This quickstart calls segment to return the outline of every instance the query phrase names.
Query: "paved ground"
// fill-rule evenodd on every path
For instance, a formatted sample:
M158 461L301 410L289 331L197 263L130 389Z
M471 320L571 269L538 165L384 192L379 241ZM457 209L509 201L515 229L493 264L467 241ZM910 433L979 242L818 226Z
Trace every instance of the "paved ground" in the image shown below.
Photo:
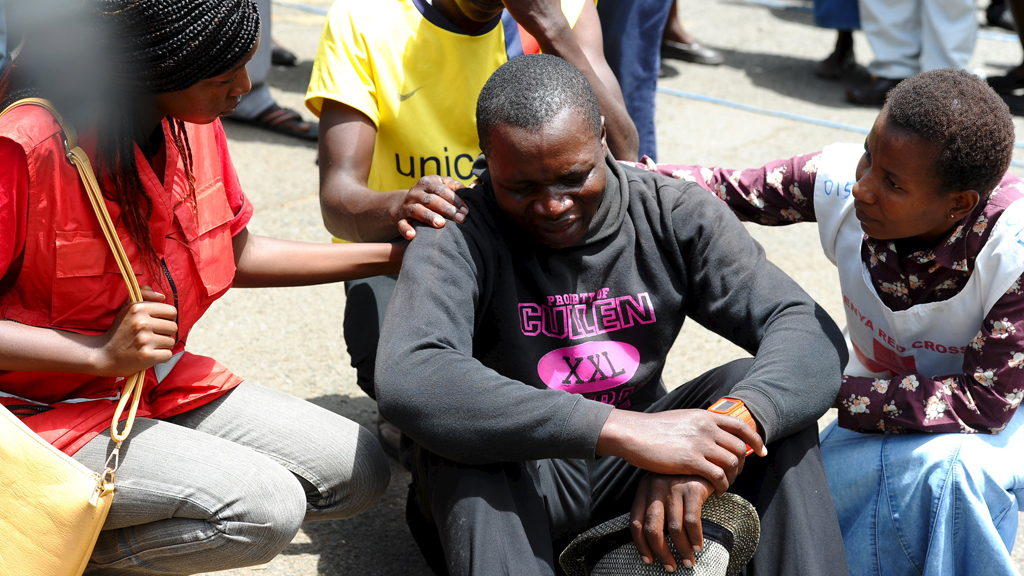
M835 33L815 28L808 13L766 7L734 0L682 1L681 12L687 26L707 43L723 49L726 63L715 68L670 62L661 85L761 107L869 128L877 111L846 105L842 89L867 75L862 69L853 79L838 83L819 80L812 73L815 61L830 53ZM308 399L370 427L376 419L375 405L359 391L340 336L344 295L341 286L296 289L234 290L215 305L191 335L190 350L216 357L244 377ZM743 168L794 154L813 151L833 141L861 141L858 134L661 94L657 101L661 160ZM353 520L306 525L283 554L267 565L221 573L239 576L255 573L292 576L402 574L429 576L404 525L404 494L410 477L394 464L392 483L385 497L368 512ZM318 213L315 146L230 123L227 128L232 154L244 187L258 209L249 229L256 233L313 241L328 241ZM807 225L781 229L749 228L773 260L805 287L842 324L835 269L822 256L814 226ZM324 18L304 10L274 5L274 37L301 56L298 68L273 70L270 80L280 103L300 109ZM691 323L683 332L672 351L665 374L666 383L677 385L744 352ZM980 38L971 67L996 75L1022 61L1019 44ZM862 35L857 34L857 62L868 63L872 54ZM1024 538L1018 538L1018 567L1024 571ZM305 0L307 6L326 9L330 0Z

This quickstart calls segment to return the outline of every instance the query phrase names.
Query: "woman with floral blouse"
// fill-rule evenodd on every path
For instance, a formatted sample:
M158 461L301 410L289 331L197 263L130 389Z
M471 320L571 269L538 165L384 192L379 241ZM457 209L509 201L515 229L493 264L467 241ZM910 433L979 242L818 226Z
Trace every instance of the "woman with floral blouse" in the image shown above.
M1024 182L1007 173L1014 144L1014 127L1007 106L982 80L965 71L942 69L917 75L892 90L864 145L834 144L817 153L769 163L761 168L739 171L646 163L649 169L696 182L723 199L740 218L767 225L817 221L825 255L839 268L851 358L836 403L840 417L821 434L822 454L841 526L851 575L1017 575L1010 554L1024 500L1024 414L1016 414L1024 392Z

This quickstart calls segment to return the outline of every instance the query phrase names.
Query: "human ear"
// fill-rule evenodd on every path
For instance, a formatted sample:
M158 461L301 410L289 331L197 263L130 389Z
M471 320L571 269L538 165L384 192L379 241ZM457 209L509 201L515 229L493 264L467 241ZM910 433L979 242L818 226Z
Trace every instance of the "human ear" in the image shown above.
M973 190L963 190L952 194L952 207L950 213L950 218L954 220L959 220L970 214L977 206L980 201L980 197L979 193Z

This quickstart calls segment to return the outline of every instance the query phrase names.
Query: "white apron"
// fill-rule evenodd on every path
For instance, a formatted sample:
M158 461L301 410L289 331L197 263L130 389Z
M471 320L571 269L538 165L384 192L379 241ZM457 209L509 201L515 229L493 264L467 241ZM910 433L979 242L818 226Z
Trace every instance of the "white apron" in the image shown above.
M945 301L919 304L902 311L892 311L880 300L861 256L861 247L864 235L855 213L852 193L857 165L864 151L861 144L833 144L824 149L819 158L813 200L820 237L825 254L838 268L847 322L844 332L850 353L850 360L845 373L849 375L887 378L895 374L918 373L930 378L963 372L963 353L981 327L990 309L1006 292L1024 270L1024 202L1017 201L1010 205L995 222L989 238L977 257L974 270L967 283L957 295Z

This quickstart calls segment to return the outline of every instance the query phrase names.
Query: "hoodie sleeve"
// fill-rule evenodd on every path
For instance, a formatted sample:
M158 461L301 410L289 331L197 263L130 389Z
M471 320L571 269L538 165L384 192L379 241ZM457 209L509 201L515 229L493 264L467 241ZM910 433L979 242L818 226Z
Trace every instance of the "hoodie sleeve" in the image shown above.
M390 302L377 353L376 374L377 398L381 415L433 453L468 464L555 458L594 458L598 436L612 407L558 390L536 388L498 374L473 357L473 336L477 326L476 308L489 299L485 286L494 274L494 241L477 239L465 226L448 223L442 230L421 226L405 255L399 280Z
M791 434L815 422L833 403L840 387L842 371L848 359L844 340L839 329L824 310L788 276L765 258L764 251L726 207L695 184L680 184L682 192L670 215L684 263L688 263L687 314L702 325L740 346L756 357L748 376L735 387L733 395L744 401L762 427L769 442Z

